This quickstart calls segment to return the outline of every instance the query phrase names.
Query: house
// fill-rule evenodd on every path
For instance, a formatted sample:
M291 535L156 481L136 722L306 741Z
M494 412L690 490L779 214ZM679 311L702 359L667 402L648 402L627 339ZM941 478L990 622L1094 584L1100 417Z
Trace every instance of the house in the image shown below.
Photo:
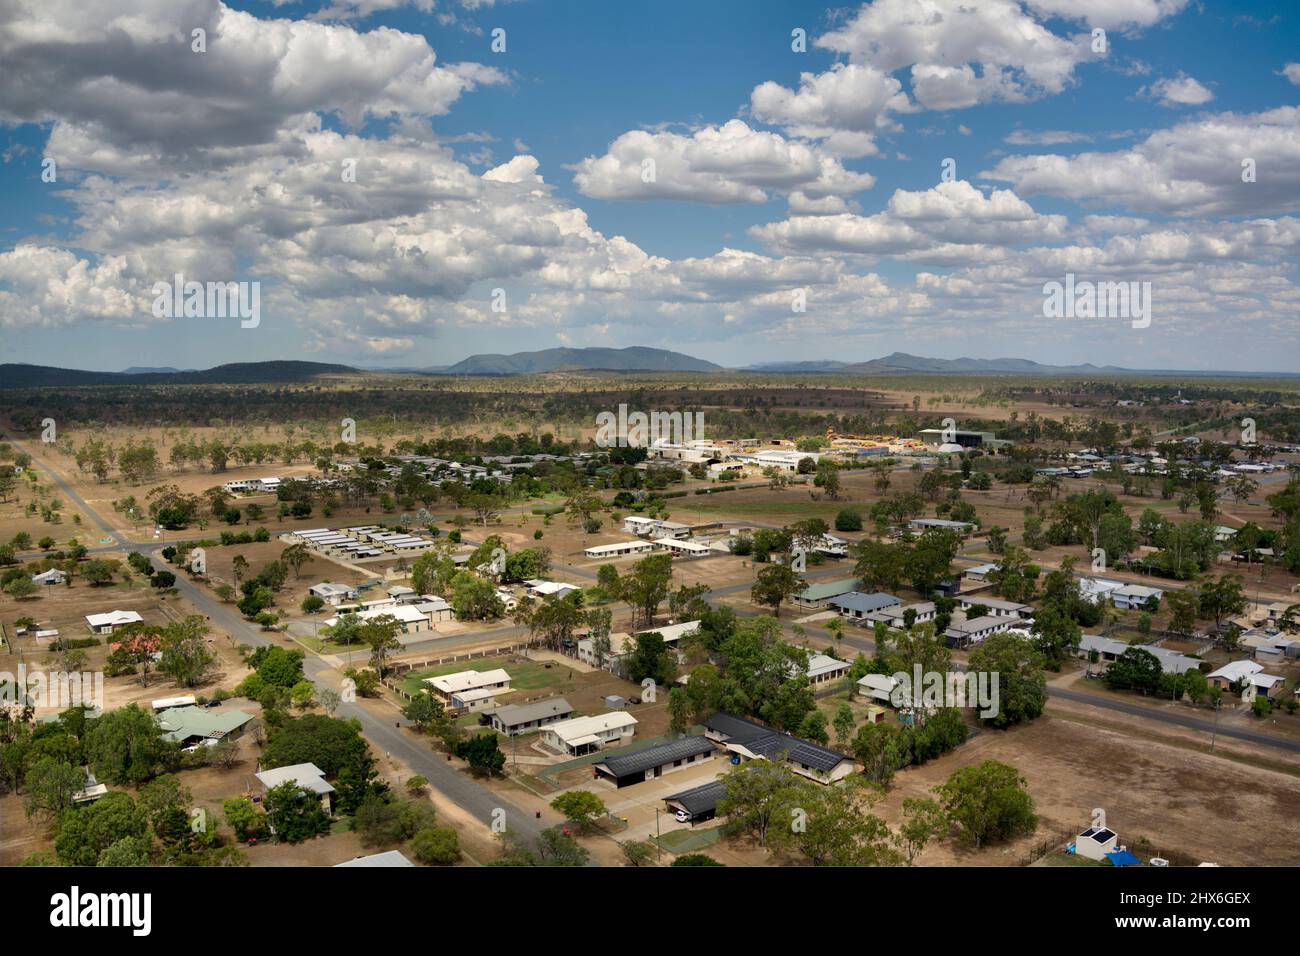
M549 725L542 730L542 742L556 751L574 756L579 756L603 749L607 746L625 743L634 738L637 719L625 711L614 711L604 714L574 718Z
M346 601L353 601L357 599L358 593L356 587L328 582L323 582L309 587L309 594L321 598L326 604L336 607Z
M783 760L792 771L821 783L834 783L854 773L855 765L853 759L823 746L774 729L745 718L720 712L713 715L705 721L706 735L743 759Z
M509 692L512 679L504 669L498 668L485 671L468 670L425 679L425 683L429 685L432 693L446 705L457 710L475 711L489 709L497 695Z
M1116 833L1104 827L1090 827L1076 837L1075 846L1075 854L1090 860L1100 861L1105 859L1106 855L1116 850L1118 843L1118 837Z
M567 593L582 590L578 587L567 583L550 581L542 579L531 579L525 581L528 596L537 599L552 597L564 597Z
M213 746L226 739L237 739L254 719L253 715L242 711L223 708L213 710L194 706L183 706L168 709L157 715L156 719L164 737L186 749L202 746Z
M1088 577L1081 577L1078 582L1080 594L1083 599L1095 604L1099 604L1110 599L1111 594L1125 585L1121 582Z
M667 551L675 558L699 558L708 556L713 553L712 549L709 545L689 540L680 540L669 537L654 539L653 544L656 548Z
M609 635L609 649L603 660L599 659L596 652L594 640L587 638L579 640L576 647L576 655L578 659L592 667L601 667L610 669L614 660L629 650L633 645L633 640L631 635L625 632L614 632Z
M498 707L490 713L491 726L498 732L508 736L516 736L539 730L547 725L570 719L575 712L572 706L564 697L556 697L521 705L506 705Z
M1285 684L1285 678L1263 673L1263 666L1251 660L1238 660L1230 663L1206 676L1211 686L1227 690L1238 684L1243 687L1241 697L1244 702L1252 703L1256 697L1261 695L1268 699L1272 700Z
M584 554L587 558L596 559L609 559L630 555L647 553L656 549L653 542L637 539L593 546L585 549Z
M1138 647L1156 657L1164 673L1180 674L1199 669L1200 661L1176 651L1153 645L1131 645L1125 642L1096 635L1084 634L1081 638L1077 653L1078 657L1086 659L1091 651L1097 651L1099 661L1108 664L1119 658L1131 647Z
M311 763L303 763L258 772L254 775L262 785L265 793L278 786L291 782L309 793L317 796L323 809L332 814L335 788L325 780L324 772Z
M455 610L444 598L434 595L420 595L417 603L412 605L420 614L424 615L434 624L455 620Z
M1238 534L1236 529L1225 526L1218 526L1214 529L1215 533L1215 541L1220 543L1229 541Z
M80 804L94 802L108 793L108 787L98 782L92 771L85 769L86 778L85 787L73 794L72 800L74 804Z
M821 453L780 450L767 450L754 453L732 454L732 460L753 466L762 469L772 468L776 470L791 473L796 473L802 460L810 458L815 465L820 459Z
M432 630L432 623L429 616L421 612L417 606L392 604L382 601L374 602L378 606L371 606L371 602L366 602L360 611L355 612L355 616L363 623L383 617L391 617L398 623L401 633L408 634L420 633ZM326 627L336 627L341 620L342 614L323 621Z
M847 674L850 668L850 664L824 654L809 654L807 674L810 684L815 687L833 682L842 678Z
M713 759L716 749L713 742L702 736L688 736L633 753L611 756L593 765L595 774L613 782L618 788L653 779Z
M682 638L695 634L699 629L701 624L700 620L695 620L646 629L636 633L641 634L658 633L667 646L675 648Z
M843 616L852 620L862 620L868 614L886 607L901 605L901 599L882 592L862 592L854 591L828 600L828 604L835 609Z
M991 598L966 596L961 596L956 599L959 608L963 611L969 612L972 607L979 605L987 609L987 616L996 617L1007 617L1019 620L1033 616L1034 609L1030 605Z
M643 537L682 539L690 536L690 526L681 523L635 515L629 515L624 522L623 531Z
M829 557L842 558L848 555L848 544L847 540L828 533L823 535L813 550Z
M50 586L54 585L65 584L67 579L65 572L57 568L52 568L42 573L33 575L31 579L34 584L42 586Z
M963 579L977 583L982 583L986 581L989 574L997 568L997 564L990 563L987 563L966 569L962 574Z
M892 705L892 696L899 683L897 679L889 675L877 674L867 674L857 681L859 695L887 704Z
M677 793L665 798L665 804L668 811L672 813L678 822L695 824L715 818L718 804L726 795L725 784L717 780Z
M834 581L811 585L793 598L795 605L809 609L819 609L827 607L832 598L836 598L854 591L857 585L856 578L845 578Z
M908 527L914 532L920 533L932 529L951 530L963 535L970 533L975 527L972 523L945 519L931 518L918 518L910 521Z
M913 615L913 624L920 624L934 620L937 615L937 607L935 602L917 602L910 605L900 605L884 608L866 615L866 619L874 624L877 620L891 627L901 629L905 627L906 619L909 610Z
M1147 608L1149 602L1154 599L1157 603L1164 593L1160 589L1132 584L1127 584L1110 592L1110 598L1113 605L1118 609L1142 610Z
M414 863L398 850L391 850L383 852L355 858L346 862L335 864L335 868L348 867L415 867Z
M944 633L945 642L950 648L961 649L980 643L990 635L1010 630L1019 622L1015 619L988 615L952 624Z
M112 634L117 628L134 623L143 623L143 618L136 612L115 610L109 612L86 615L85 618L92 633L97 634Z
M267 477L265 478L258 478L238 479L227 482L223 485L224 490L230 493L243 493L252 494L272 492L277 491L282 482L280 477Z

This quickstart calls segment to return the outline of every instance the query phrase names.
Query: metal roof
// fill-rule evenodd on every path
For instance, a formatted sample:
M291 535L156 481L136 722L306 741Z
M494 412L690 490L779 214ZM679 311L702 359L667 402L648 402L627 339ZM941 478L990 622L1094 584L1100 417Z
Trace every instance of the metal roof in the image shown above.
M573 706L564 697L556 697L521 705L507 705L500 707L493 712L493 717L504 726L515 726L558 715L567 715L573 713Z
M868 593L855 591L831 599L829 603L834 606L860 611L865 613L901 604L901 599L892 595L881 592L874 592Z
M725 785L722 781L714 781L674 794L665 798L665 803L678 805L692 816L696 816L716 810L718 802L726 796Z
M611 756L594 765L604 769L611 775L619 778L642 773L650 769L701 754L712 752L715 748L713 742L702 736L688 736L633 753Z
M828 773L842 762L851 759L845 755L813 743L744 718L724 713L716 713L705 721L705 727L725 736L728 743L736 743L752 753L772 760L784 754L796 763Z

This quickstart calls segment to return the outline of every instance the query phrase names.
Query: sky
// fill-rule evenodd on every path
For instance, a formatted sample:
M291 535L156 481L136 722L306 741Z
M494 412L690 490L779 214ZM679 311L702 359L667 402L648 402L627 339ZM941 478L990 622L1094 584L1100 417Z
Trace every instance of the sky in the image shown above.
M447 366L469 355L566 347L651 345L733 366L792 360L864 361L899 351L930 357L1025 358L1047 363L1204 370L1300 372L1300 8L1295 3L1174 0L881 0L838 8L778 0L659 0L652 4L572 0L0 0L0 361L110 370L138 367L204 368L233 361L300 359L368 367ZM159 295L179 274L184 282L257 284L257 318L166 313ZM1133 316L1114 298L1095 316L1082 306L1052 311L1053 286L1118 283L1148 310Z

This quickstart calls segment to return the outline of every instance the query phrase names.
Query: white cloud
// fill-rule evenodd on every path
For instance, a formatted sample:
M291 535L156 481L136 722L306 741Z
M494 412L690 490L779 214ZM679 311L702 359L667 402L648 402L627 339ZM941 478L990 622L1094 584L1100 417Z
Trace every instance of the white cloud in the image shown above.
M1214 99L1212 91L1190 76L1182 73L1173 78L1164 78L1156 81L1141 90L1141 94L1157 98L1164 106L1201 105Z
M839 63L822 74L802 73L798 90L792 90L771 81L756 86L751 94L751 108L755 116L765 122L786 127L798 135L821 137L836 131L847 131L866 134L889 125L888 115L892 112L909 112L912 107L898 80L871 66Z
M1294 85L1300 85L1300 62L1289 62L1283 68L1281 73L1288 81Z
M1185 216L1271 214L1300 208L1300 107L1285 107L1254 114L1221 113L1185 122L1154 133L1131 149L1114 152L1086 152L1069 157L1053 154L1006 157L978 177L1010 182L1020 196L1048 195L1140 211ZM1243 182L1243 164L1247 159L1255 163L1256 181Z
M1148 27L1163 19L1177 14L1186 7L1188 0L1028 0L1029 6L1041 14L1086 22L1089 26L1109 28Z
M670 199L711 203L764 202L771 192L801 191L811 197L849 194L872 187L874 176L845 169L838 158L822 149L769 132L753 129L741 120L734 119L719 127L707 125L688 136L670 132L629 131L616 139L601 157L588 157L575 166L574 180L582 194L601 199Z
M1016 102L1062 91L1071 83L1076 66L1093 58L1088 37L1060 38L1026 13L1016 0L982 0L977 5L960 0L877 0L863 5L846 25L818 38L816 44L848 56L851 63L868 65L887 74L911 66L912 94L927 109L954 109L997 100Z

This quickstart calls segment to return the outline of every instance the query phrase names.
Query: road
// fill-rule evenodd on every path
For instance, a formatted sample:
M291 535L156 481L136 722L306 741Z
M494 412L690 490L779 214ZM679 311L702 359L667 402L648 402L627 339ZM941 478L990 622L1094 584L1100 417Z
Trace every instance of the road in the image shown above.
M489 828L497 811L504 811L507 830L531 841L536 839L545 827L560 821L558 817L545 810L543 819L539 820L473 780L433 753L429 746L410 737L393 725L407 723L394 712L393 722L380 718L358 703L341 703L335 714L341 718L358 720L368 741L379 751L392 755L429 780L431 787ZM254 647L266 646L272 643L255 627L248 624L236 610L220 602L182 574L175 579L178 591L202 614L236 640ZM76 492L60 474L33 456L33 463L71 500L106 533L124 543L116 547L136 550L151 555L166 545L161 542L131 544ZM319 657L310 654L303 663L306 676L320 687L339 689L341 678ZM22 447L13 437L0 431L3 437L17 448Z

